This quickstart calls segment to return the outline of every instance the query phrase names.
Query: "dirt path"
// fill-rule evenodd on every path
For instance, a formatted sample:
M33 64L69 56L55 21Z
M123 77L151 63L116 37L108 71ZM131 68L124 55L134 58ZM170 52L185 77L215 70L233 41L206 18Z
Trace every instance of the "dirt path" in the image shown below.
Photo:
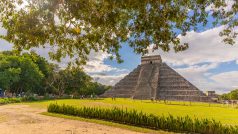
M41 109L38 109L32 108L27 105L3 105L5 106L0 106L0 134L87 134L135 134L139 132L135 132L118 128L92 123L66 119L46 116L40 114L38 113L45 112L45 111Z

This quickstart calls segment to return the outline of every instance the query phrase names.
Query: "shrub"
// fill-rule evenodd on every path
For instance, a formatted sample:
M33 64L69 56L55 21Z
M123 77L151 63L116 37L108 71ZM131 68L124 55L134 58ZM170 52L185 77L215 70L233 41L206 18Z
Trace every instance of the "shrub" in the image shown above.
M18 103L22 102L22 99L20 98L0 98L0 104L5 104L14 103Z
M129 110L125 109L125 110L118 108L109 109L90 107L76 107L68 105L49 104L48 108L48 112L61 114L81 117L88 118L100 119L119 123L148 128L153 129L158 129L171 131L178 132L199 133L208 134L231 134L238 133L238 127L236 126L226 126L221 124L221 123L214 120L204 119L193 119L188 116L184 117L175 117L171 115L167 116L157 116L152 114L148 114L134 110Z
M22 100L26 102L31 101L38 101L38 99L36 97L32 96L25 96L27 97L23 97Z

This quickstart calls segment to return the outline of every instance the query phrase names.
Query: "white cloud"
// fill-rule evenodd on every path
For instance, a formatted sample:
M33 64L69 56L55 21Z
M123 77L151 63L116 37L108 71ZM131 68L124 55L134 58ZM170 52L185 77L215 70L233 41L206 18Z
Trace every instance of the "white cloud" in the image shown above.
M4 40L0 40L0 51L8 51L12 49L12 45L6 41Z
M114 85L126 75L129 73L129 70L126 69L113 67L104 63L105 60L109 58L110 55L106 53L102 52L91 52L88 58L89 58L89 61L85 67L84 65L84 70L94 78L94 80L100 83L107 85Z
M128 74L126 73L122 73L124 74L116 75L101 75L95 74L97 75L92 75L92 76L94 79L96 81L103 84L108 85L114 85L124 77Z
M238 71L229 71L231 72L226 72L215 75L214 75L210 78L218 85L222 88L227 89L234 88L238 88Z
M186 42L189 43L189 47L186 51L175 53L174 51L166 52L162 52L161 50L151 53L151 55L155 54L159 54L162 56L163 60L170 64L175 66L182 65L195 65L201 63L207 62L214 63L220 63L225 62L234 61L238 60L238 40L235 41L237 41L235 45L231 46L232 45L227 45L222 42L222 37L219 36L219 32L223 29L223 25L219 27L215 28L199 33L192 31L187 33L187 36L183 37L184 36L180 36L181 42L182 43Z
M84 66L84 70L88 73L95 73L104 72L115 71L119 69L117 68L115 68L109 65L104 64L104 60L108 59L110 55L106 53L102 52L96 52L92 51L88 57L89 59L89 61L88 61L86 66Z
M8 42L4 40L1 40L0 38L0 50L4 51L11 50L13 45L12 45ZM4 35L8 32L3 28L1 26L2 24L0 22L0 35Z
M225 0L226 5L228 5L223 9L226 11L230 11L232 8L232 6L235 2L235 0ZM217 9L219 8L215 8L214 4L209 5L211 6L205 7L207 8L204 10L208 11L212 11L213 10L218 11L216 10L221 10L221 8Z
M109 72L111 71L122 72L126 70L122 69L121 69L113 67L104 63L105 60L109 58L110 54L104 53L106 52L98 51L100 52L91 51L89 55L88 56L88 60L87 64L83 67L85 72L89 74L99 73L104 72ZM50 60L48 53L49 52L56 51L50 46L43 48L42 47L34 49L40 55L44 57L48 60L56 64L58 64L63 68L67 67L68 63L75 60L76 57L70 58L68 55L67 57L62 59L60 63L59 63L55 61Z

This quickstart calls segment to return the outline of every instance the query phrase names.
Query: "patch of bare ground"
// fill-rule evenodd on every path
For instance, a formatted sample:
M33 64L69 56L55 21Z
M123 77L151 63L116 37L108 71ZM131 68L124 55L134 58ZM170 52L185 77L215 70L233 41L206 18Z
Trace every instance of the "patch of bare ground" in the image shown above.
M113 127L109 126L86 122L80 121L61 118L53 117L42 115L39 113L46 112L46 110L33 108L27 105L3 105L5 106L0 106L0 134L139 134L139 132L136 132L120 128Z

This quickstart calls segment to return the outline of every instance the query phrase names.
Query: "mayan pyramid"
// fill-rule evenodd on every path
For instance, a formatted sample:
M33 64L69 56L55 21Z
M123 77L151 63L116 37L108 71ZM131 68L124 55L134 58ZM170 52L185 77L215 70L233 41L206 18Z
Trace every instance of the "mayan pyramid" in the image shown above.
M106 92L101 96L106 97L113 97L124 98L145 99L149 99L170 100L193 101L210 101L210 98L179 74L165 63L163 63L161 57L158 55L154 56L145 56L141 58L141 65L140 65L116 84L112 89Z

